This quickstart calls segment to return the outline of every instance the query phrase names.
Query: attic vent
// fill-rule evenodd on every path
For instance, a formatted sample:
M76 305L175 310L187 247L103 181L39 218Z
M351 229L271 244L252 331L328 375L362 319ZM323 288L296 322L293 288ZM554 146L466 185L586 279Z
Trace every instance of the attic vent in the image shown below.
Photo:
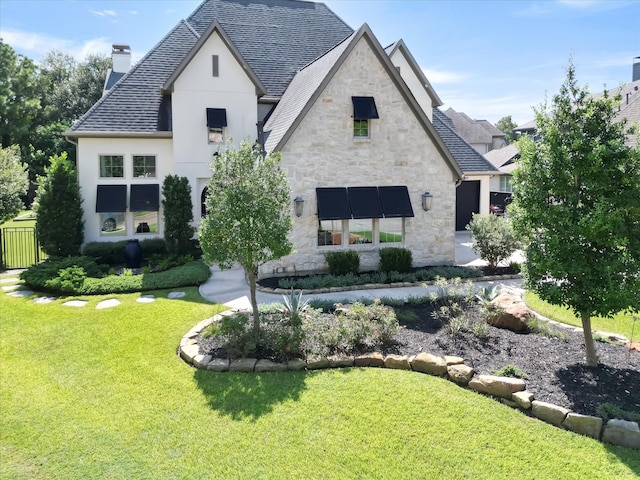
M219 56L217 55L212 55L212 76L214 77L218 77L219 75Z

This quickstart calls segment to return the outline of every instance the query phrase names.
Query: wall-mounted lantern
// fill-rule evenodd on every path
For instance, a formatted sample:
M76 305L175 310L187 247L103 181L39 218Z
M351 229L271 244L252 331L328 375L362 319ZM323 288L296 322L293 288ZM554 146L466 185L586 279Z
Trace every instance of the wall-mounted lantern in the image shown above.
M303 210L304 204L304 200L301 196L297 196L294 200L295 215L298 217L301 217Z
M428 211L432 208L432 204L433 196L428 192L424 192L421 196L422 203L422 207L424 211Z

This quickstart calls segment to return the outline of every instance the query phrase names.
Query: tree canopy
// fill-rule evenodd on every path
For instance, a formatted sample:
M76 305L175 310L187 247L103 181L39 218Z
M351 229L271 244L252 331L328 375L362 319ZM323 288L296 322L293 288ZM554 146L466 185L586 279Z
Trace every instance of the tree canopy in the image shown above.
M0 148L0 224L10 219L19 213L24 206L20 198L26 191L28 187L28 178L26 170L26 166L22 164L18 146L13 146L5 148Z
M229 268L236 262L243 266L249 282L254 319L254 333L260 328L255 291L259 265L282 257L292 252L292 245L288 238L292 225L290 191L285 172L279 167L280 153L273 153L263 158L257 145L251 145L244 141L237 150L229 145L220 155L215 156L212 165L212 175L208 185L209 195L206 200L207 215L201 222L199 237L205 260L218 265L222 268Z
M496 128L497 128L505 134L505 138L508 142L512 142L517 139L517 135L513 130L518 126L512 119L511 115L500 118L501 119L495 124Z
M524 137L519 142L521 158L514 174L514 198L511 211L515 228L527 241L526 247L525 284L543 299L555 305L567 305L581 317L584 329L588 365L597 365L597 359L590 326L591 315L608 316L627 309L640 310L640 149L625 146L625 140L630 131L624 121L616 123L614 119L620 99L605 95L597 98L578 86L574 68L571 64L567 70L567 76L558 94L554 96L549 110L545 104L536 110L539 141Z

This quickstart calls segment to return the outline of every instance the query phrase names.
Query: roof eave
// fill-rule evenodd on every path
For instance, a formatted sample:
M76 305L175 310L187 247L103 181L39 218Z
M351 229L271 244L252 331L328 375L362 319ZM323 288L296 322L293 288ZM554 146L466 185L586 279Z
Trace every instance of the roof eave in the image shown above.
M142 132L133 132L111 131L78 131L68 130L62 133L63 137L76 138L173 138L173 131Z
M414 73L420 80L427 93L431 99L433 107L438 107L443 105L443 102L437 94L429 81L413 56L407 47L403 39L399 39L393 46L393 48L389 55L390 58L398 50L404 55L412 69Z

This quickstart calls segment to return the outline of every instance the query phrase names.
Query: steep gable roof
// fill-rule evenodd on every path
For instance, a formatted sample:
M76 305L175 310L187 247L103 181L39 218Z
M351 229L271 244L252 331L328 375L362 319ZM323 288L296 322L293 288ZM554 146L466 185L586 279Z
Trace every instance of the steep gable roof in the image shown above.
M516 144L512 143L502 148L492 150L484 154L484 158L490 162L494 167L505 173L510 173L515 169L516 163L515 163L520 157L519 150Z
M298 70L339 43L354 31L323 4L297 0L205 0L186 20L182 20L155 46L99 101L64 134L72 136L145 136L150 135L171 136L169 123L160 119L167 117L163 109L170 103L161 87L170 89L175 71L181 71L213 30L217 29L233 47L233 52L257 86L257 94L278 100Z
M438 134L441 138L462 170L466 174L472 174L492 172L497 172L497 169L464 140L455 130L453 126L453 121L438 108L433 108L433 125Z
M505 134L485 120L476 120L472 119L463 112L458 112L450 108L443 113L453 121L457 134L461 136L467 142L471 144L493 144L493 137L500 137L504 138Z
M435 91L422 70L419 66L415 59L406 46L405 42L401 39L384 49L390 58L392 57L396 51L400 51L404 56L414 73L420 81L433 103L433 106L440 106L444 104Z
M274 112L265 125L265 131L269 134L264 148L268 151L277 151L282 149L290 137L359 41L363 39L367 41L389 76L398 89L453 172L461 178L463 173L453 157L435 130L432 124L418 104L393 64L373 34L369 26L365 23L359 30L329 52L304 68L295 76Z

